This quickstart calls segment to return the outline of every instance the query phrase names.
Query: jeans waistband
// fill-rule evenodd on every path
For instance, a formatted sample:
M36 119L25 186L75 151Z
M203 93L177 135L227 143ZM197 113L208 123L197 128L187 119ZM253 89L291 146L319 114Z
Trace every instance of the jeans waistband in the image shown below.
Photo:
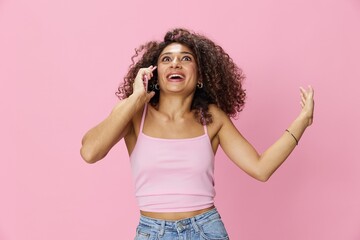
M141 215L140 220L140 224L142 224L155 229L158 231L162 232L165 230L172 230L181 231L192 227L196 230L199 230L197 229L197 225L209 220L210 219L219 217L219 214L216 208L213 208L213 209L190 218L188 218L177 220L167 220L157 219L146 217Z

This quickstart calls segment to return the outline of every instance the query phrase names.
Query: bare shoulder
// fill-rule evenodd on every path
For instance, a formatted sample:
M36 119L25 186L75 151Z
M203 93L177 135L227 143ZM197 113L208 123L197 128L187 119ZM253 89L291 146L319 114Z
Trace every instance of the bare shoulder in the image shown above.
M208 128L209 134L212 139L217 137L219 132L223 126L225 124L230 120L226 113L221 109L217 106L213 104L210 104L209 107L209 112L212 116L212 123L208 125Z
M213 105L209 105L209 111L212 115L213 121L213 123L209 125L209 128L212 124L216 128L216 132L217 136L220 132L227 132L222 130L224 129L232 131L236 129L237 132L237 130L235 126L229 116L221 109L217 106L212 104Z
M217 106L214 104L210 104L209 107L209 111L211 114L213 119L213 123L222 125L224 122L229 120L229 118L225 112Z

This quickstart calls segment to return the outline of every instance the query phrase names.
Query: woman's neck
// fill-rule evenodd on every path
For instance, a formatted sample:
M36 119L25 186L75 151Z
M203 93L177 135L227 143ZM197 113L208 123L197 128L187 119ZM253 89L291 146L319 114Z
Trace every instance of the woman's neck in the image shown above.
M183 118L183 117L191 112L191 106L193 98L193 94L187 97L183 97L174 95L169 96L167 95L160 95L159 102L156 108L159 112L165 115L170 119L174 119Z

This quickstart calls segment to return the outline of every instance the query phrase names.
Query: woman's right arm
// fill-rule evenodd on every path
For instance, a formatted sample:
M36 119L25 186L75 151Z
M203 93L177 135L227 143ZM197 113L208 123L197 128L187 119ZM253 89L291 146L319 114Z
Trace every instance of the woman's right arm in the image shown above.
M84 160L89 163L94 163L104 158L113 146L129 133L133 129L132 120L135 114L154 96L154 92L147 93L144 87L143 79L145 75L149 80L152 76L152 72L155 68L152 67L140 69L134 83L134 91L129 97L119 102L113 109L109 116L97 125L88 131L84 136L82 140L82 146L80 152L81 155Z

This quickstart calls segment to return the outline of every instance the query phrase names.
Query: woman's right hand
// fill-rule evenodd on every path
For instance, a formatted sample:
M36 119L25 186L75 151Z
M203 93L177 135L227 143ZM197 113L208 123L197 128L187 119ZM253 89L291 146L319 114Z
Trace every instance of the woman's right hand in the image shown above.
M145 101L146 103L150 101L150 100L155 94L156 93L152 91L148 93L147 90L148 82L153 76L153 72L156 68L156 66L151 66L147 68L141 68L138 72L133 84L133 93L132 95L143 97L145 97Z

